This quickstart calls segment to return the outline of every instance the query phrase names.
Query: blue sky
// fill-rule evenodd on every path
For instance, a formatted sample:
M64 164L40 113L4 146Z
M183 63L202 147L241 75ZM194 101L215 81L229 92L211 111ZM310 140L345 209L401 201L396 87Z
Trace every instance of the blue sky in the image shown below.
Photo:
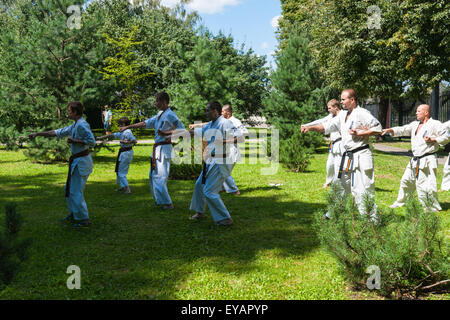
M272 55L276 49L278 44L276 37L276 17L281 16L281 5L279 0L193 0L187 7L198 12L202 19L202 24L216 35L220 30L227 35L231 34L235 41L235 45L238 46L244 43L246 49L252 48L254 52L260 55L266 55L269 63L275 68ZM162 0L161 3L168 6L174 5L178 0Z

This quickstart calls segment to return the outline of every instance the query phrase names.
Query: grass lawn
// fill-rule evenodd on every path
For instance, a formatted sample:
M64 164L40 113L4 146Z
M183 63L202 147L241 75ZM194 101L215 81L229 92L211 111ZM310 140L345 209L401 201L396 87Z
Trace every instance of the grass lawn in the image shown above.
M76 230L58 220L68 214L63 194L68 166L62 164L43 165L29 162L21 152L10 152L0 148L0 210L4 212L4 202L11 201L18 202L18 210L24 217L23 233L32 239L29 256L16 278L0 295L2 299L380 299L373 291L356 292L349 289L349 285L338 272L336 261L321 248L311 229L312 215L317 211L325 208L325 190L321 188L325 178L326 149L314 156L308 172L296 174L280 169L276 175L260 175L266 164L238 164L232 173L242 193L239 197L222 193L222 197L236 224L227 228L214 226L208 211L207 218L201 221L189 221L189 206L195 181L169 181L168 187L176 209L168 212L158 209L151 198L148 185L150 145L139 146L135 148L135 155L128 177L133 195L117 194L114 173L115 154L103 149L94 159L94 171L88 179L85 195L93 225L89 229ZM379 207L383 212L396 198L401 176L409 159L375 152L376 198ZM450 236L450 192L439 192L440 201L444 210L440 213L448 240ZM69 275L66 271L71 264L81 268L81 290L68 290L66 284ZM440 186L443 168L440 165L438 177ZM271 183L282 183L280 187L271 187ZM448 294L438 298L449 299Z

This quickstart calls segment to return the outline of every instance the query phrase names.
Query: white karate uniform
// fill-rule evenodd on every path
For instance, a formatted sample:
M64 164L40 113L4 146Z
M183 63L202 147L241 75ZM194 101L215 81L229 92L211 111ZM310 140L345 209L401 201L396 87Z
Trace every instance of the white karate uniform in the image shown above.
M87 206L83 194L88 177L92 173L93 167L93 161L90 154L83 157L75 158L72 163L71 168L70 192L68 197L66 197L66 202L69 212L73 214L75 220L85 220L89 219ZM85 145L71 143L71 149L72 155L76 154L95 146L95 138L88 123L82 117L72 125L55 130L56 137L61 138L69 136L74 139L83 140Z
M328 185L333 182L337 181L337 177L340 163L344 150L343 149L341 135L339 131L335 131L330 133L330 138L331 140L329 150L329 154L327 159L326 168L326 180L324 185ZM333 114L330 114L325 117L306 124L304 126L312 126L318 124L322 124L334 118Z
M428 196L431 203L431 210L442 210L438 200L436 175L438 164L437 159L437 155L431 153L436 153L439 149L439 145L448 139L447 131L441 122L430 118L420 129L418 132L416 132L420 122L416 121L401 127L396 127L392 128L394 132L394 137L407 136L411 136L411 146L414 157L423 157L419 159L411 158L401 179L399 192L397 200L392 206L397 207L403 206L406 202L407 196L417 190L418 196L421 203L425 208L425 200ZM437 142L433 143L425 143L425 136L436 138ZM433 155L423 156L427 154Z
M173 146L170 144L157 146L155 152L156 168L152 171L150 168L149 177L149 183L152 196L158 205L168 205L173 203L169 195L167 187L167 182L170 171L170 160L173 156ZM180 121L175 113L169 108L164 111L160 111L157 115L145 121L147 129L151 128L155 128L155 143L166 141L166 137L158 134L158 130L163 131L177 129L185 129L184 125Z
M450 152L448 156L444 165L443 172L443 177L441 186L441 190L446 191L450 190ZM449 134L450 128L450 121L446 121L448 122L443 123L444 128L446 129L448 134Z
M204 213L207 204L210 210L213 220L216 222L230 218L230 215L221 198L219 192L222 188L225 179L230 176L232 170L235 164L235 153L230 150L238 147L234 144L228 143L224 149L221 145L215 145L214 141L216 137L221 140L230 139L234 137L239 137L243 134L235 127L232 122L220 116L216 121L211 121L200 129L195 130L196 134L201 130L201 135L208 143L207 152L215 157L208 158L206 162L206 172L205 177L206 179L204 185L202 182L204 172L203 171L196 182L191 202L190 209L198 213ZM226 158L219 157L223 154L226 154Z
M374 206L369 215L376 220L377 210L377 206L374 200L375 196L373 155L369 148L353 154L353 159L351 162L348 156L345 157L345 168L350 165L349 170L342 173L340 180L344 193L353 195L360 214L366 214L364 203L365 195L374 201ZM354 136L349 133L350 129L358 129L365 130L369 129L375 132L382 132L382 127L378 120L367 110L357 106L352 112L346 122L347 110L342 110L337 116L323 124L325 130L325 134L329 134L333 132L340 132L342 139L342 145L346 151L351 151L361 147L369 146L369 137L358 137Z
M128 186L128 182L126 177L128 173L130 165L132 161L134 153L133 149L126 151L121 153L119 159L119 166L117 174L117 184L119 184L121 188ZM113 134L116 139L132 141L136 141L136 139L129 128L127 130ZM128 144L120 143L120 147L123 148L132 147L134 144Z
M223 189L228 193L234 193L238 191L239 191L234 179L230 174L230 176L226 178L223 184ZM233 116L227 119L230 120L237 129L240 130L243 135L248 134L248 131L239 119L238 119ZM239 148L236 144L235 147L230 148L232 153L231 157L234 163L240 161L241 157Z

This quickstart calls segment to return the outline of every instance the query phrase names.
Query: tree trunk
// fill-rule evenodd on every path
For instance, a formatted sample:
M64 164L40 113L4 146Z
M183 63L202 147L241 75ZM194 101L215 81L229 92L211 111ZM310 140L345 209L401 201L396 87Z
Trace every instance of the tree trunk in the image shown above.
M388 127L387 115L389 104L389 99L385 98L380 98L378 113L378 119L384 129Z
M380 98L379 106L378 111L378 119L383 128L389 128L387 118L389 103L389 99L385 98ZM378 141L382 141L384 140L384 136L378 135L376 137L377 142Z

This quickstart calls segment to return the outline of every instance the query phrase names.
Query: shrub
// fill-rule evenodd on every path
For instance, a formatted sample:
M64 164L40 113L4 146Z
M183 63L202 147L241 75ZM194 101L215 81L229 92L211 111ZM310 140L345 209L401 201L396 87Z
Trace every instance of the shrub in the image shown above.
M331 220L324 220L322 213L316 215L314 224L317 235L321 243L338 261L342 272L349 281L358 289L364 288L369 277L366 271L369 266L378 266L381 272L380 294L389 297L393 295L397 298L410 297L416 297L432 290L445 291L449 282L450 271L448 246L444 248L439 217L433 212L424 210L416 198L411 196L406 205L406 214L402 216L391 212L386 215L382 215L375 221L367 215L360 215L351 197L342 195L339 185L334 185L328 196L328 208L331 214ZM366 199L367 213L373 205Z
M9 284L18 272L21 264L24 260L26 256L26 251L30 243L29 239L19 239L19 234L22 223L22 218L16 211L16 205L11 203L5 205L6 209L5 226L4 231L0 233L0 286Z

